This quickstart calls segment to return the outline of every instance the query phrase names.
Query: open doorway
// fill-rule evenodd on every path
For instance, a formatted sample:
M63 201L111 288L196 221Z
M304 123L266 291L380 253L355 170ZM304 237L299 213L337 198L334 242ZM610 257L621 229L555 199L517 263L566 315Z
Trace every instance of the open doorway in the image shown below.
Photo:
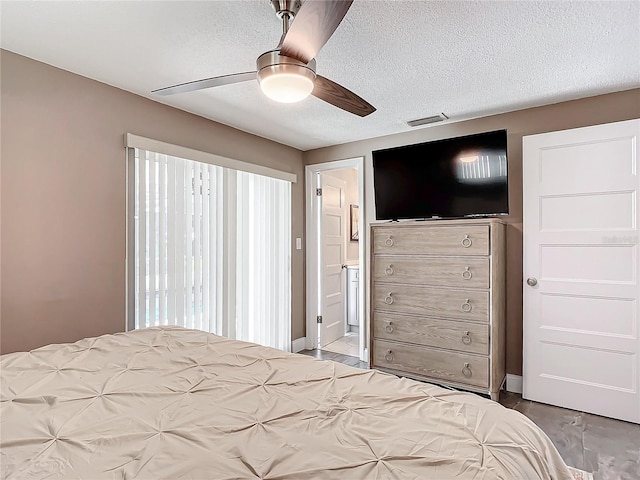
M357 158L321 164L306 166L307 216L307 349L318 349L355 357L367 362L368 353L365 343L364 308L364 243L366 239L364 233L364 219L363 158Z

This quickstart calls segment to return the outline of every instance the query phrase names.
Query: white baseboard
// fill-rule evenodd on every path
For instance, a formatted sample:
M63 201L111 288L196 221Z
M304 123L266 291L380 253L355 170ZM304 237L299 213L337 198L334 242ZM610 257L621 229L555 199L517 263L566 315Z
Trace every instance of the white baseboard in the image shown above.
M506 374L506 390L510 392L522 394L522 382L523 384L522 376L510 374Z
M293 340L291 346L291 350L293 353L297 353L301 351L306 349L306 337L302 337L295 340Z

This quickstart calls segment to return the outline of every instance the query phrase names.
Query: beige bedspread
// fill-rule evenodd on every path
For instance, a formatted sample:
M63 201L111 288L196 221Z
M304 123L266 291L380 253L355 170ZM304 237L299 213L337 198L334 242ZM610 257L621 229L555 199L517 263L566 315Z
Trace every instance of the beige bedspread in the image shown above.
M167 327L81 340L77 343L48 346L29 352L1 356L0 457L2 478L11 479L308 479L572 479L569 472L546 435L522 415L476 395L460 393L374 371L368 371L194 331Z

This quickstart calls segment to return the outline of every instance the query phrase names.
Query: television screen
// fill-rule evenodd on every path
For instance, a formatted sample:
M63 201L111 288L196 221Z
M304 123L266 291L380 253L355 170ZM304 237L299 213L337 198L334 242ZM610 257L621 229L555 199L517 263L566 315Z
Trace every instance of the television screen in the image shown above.
M417 219L438 217L447 218L508 214L507 141L506 129L490 132L382 150L373 151L374 193L377 220Z

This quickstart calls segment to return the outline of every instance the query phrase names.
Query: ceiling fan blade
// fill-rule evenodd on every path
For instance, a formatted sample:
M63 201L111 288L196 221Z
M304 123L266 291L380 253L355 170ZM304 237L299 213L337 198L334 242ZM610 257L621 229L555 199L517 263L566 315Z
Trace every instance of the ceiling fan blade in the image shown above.
M314 89L311 94L324 101L344 110L359 116L364 117L376 111L376 108L363 99L344 87L324 77L317 74Z
M304 1L284 39L280 50L283 55L295 58L306 63L315 57L334 32L346 14L354 0L307 0Z
M163 96L200 90L219 86L243 82L256 79L257 72L254 71L220 76L184 83L151 91L151 93Z

